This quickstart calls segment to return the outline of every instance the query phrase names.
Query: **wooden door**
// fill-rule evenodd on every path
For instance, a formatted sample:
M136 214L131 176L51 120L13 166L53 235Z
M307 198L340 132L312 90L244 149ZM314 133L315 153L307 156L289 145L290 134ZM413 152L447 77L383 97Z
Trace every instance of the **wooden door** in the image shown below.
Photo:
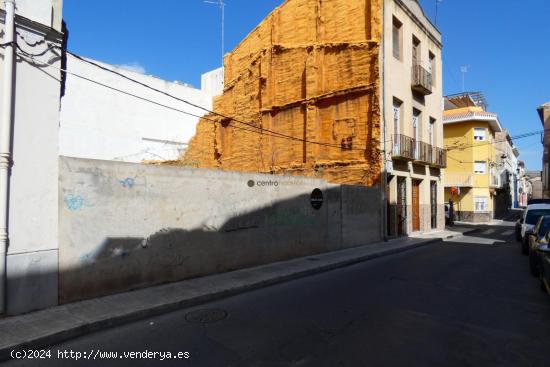
M412 221L413 231L420 231L420 213L419 215L420 209L420 181L416 180L413 180L412 185Z

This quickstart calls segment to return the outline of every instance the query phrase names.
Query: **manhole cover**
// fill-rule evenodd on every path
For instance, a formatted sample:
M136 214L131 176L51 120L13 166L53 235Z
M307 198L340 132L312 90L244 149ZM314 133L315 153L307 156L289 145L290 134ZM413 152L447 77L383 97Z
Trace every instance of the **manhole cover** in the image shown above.
M198 310L190 312L186 314L185 318L188 322L197 323L211 323L219 321L224 319L229 315L226 311L218 309L204 309L202 310Z

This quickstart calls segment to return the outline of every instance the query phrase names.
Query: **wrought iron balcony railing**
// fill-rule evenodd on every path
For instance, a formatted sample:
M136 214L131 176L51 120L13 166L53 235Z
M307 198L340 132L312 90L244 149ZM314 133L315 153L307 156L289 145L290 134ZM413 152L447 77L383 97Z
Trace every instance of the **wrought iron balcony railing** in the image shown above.
M399 134L394 134L393 139L392 156L405 159L412 160L415 158L415 139L412 138L405 135Z
M438 167L443 168L447 167L447 157L446 150L442 148L436 147L432 147L432 159L430 163L432 165Z
M417 64L412 67L412 89L424 95L428 95L432 93L432 74L427 70L420 65Z
M432 166L442 168L446 167L446 151L441 148L432 146L432 145L422 141L417 140L408 136L400 134L394 134L393 139L392 156L395 158L399 158L408 160L412 160L428 164Z

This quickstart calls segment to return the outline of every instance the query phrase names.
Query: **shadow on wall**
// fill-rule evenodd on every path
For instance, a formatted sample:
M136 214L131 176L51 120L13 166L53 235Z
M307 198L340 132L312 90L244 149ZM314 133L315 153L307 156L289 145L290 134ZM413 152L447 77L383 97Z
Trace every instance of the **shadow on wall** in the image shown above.
M332 185L317 179L303 179L298 187L249 187L250 177L287 182L298 178L171 167L145 166L135 164L62 158L60 186L60 220L58 302L65 303L170 282L361 245L380 241L380 188ZM37 309L37 297L52 297L41 284L50 274L27 275L9 280L12 301L19 306L9 313L19 313ZM313 208L319 197L311 194L316 187L322 194L322 203L319 209ZM204 184L206 180L222 184L223 190ZM132 183L119 177L133 177Z
M324 206L317 210L311 206L311 195L303 195L274 203L270 206L230 219L219 228L206 228L198 230L186 230L178 228L163 228L147 237L107 237L93 253L81 256L79 267L66 268L60 273L59 294L60 303L109 294L140 287L221 272L370 243L380 240L378 221L367 217L374 205L365 194L364 201L357 197L344 208L345 213L340 213L338 207L342 199L341 187L323 190ZM331 202L336 204L329 214ZM379 218L379 213L373 212L375 218ZM353 190L352 186L343 190Z
M159 166L68 158L62 157L60 161L59 202L59 250L13 254L8 257L8 313L17 314L68 302L169 282L356 246L380 241L380 189L361 186L332 185L317 179ZM316 188L322 195L312 195Z

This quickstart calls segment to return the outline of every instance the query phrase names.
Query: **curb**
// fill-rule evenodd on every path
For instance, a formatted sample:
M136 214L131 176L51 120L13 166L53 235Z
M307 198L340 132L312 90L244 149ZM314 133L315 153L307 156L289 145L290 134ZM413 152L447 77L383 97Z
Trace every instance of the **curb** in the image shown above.
M0 363L11 359L11 352L15 350L28 349L41 349L90 333L160 315L181 309L232 296L242 293L289 281L298 279L312 275L322 273L356 264L370 260L395 254L423 247L442 240L459 236L465 233L429 239L407 246L385 250L313 268L267 279L195 297L140 310L131 311L126 314L103 320L93 321L55 333L34 338L25 342L8 346L0 347ZM318 255L307 256L311 258Z

